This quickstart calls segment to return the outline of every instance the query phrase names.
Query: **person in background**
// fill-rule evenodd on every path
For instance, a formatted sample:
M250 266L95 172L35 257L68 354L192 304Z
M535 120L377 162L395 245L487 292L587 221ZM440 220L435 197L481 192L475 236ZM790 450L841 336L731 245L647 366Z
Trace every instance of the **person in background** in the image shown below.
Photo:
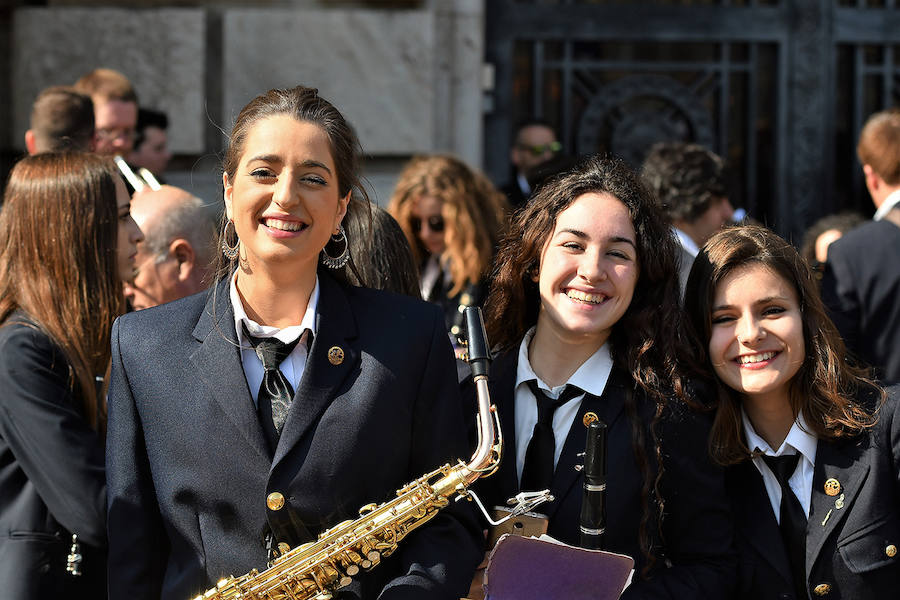
M124 292L133 309L139 310L195 294L208 287L212 280L213 263L217 248L217 222L220 218L218 208L180 188L164 185L159 191L145 190L134 194L131 207L132 215L143 233L144 239L138 246L137 271L133 279L125 284Z
M499 251L493 286L485 306L488 339L497 349L489 380L492 399L497 407L507 451L497 473L478 484L486 506L501 505L520 491L550 490L554 500L536 509L548 517L548 535L566 543L579 545L584 476L575 466L583 464L586 434L584 417L591 412L608 426L605 550L634 557L634 579L621 598L728 599L735 567L731 556L732 525L724 493L723 473L708 458L706 442L711 423L689 389L685 369L676 361L684 331L676 272L676 240L647 189L624 162L587 157L577 168L543 186L516 217ZM465 398L474 394L471 376L461 383Z
M513 179L501 188L502 193L506 195L508 203L512 209L518 209L524 205L533 192L534 187L529 180L531 173L534 169L552 158L563 149L550 122L536 118L528 118L521 121L516 128L513 144L510 150L510 159L512 167L515 172Z
M72 150L92 151L94 146L94 108L90 97L78 92L74 88L67 86L52 86L41 91L32 106L30 126L24 135L27 153L31 155L42 152Z
M864 223L865 219L857 213L848 212L825 216L818 220L805 231L800 249L800 253L813 270L815 277L821 279L824 272L829 247L835 241L839 239L847 232Z
M719 156L699 145L679 142L656 143L651 149L644 161L641 175L646 184L654 191L676 234L681 245L680 252L679 280L683 292L693 259L708 238L732 220L735 211L729 201L724 162Z
M876 376L883 382L900 383L900 304L897 300L900 287L900 169L900 109L893 109L873 114L863 127L857 147L857 154L863 169L866 185L876 210L873 220L850 231L829 247L828 258L822 280L822 296L832 318L849 350L875 369Z
M223 165L224 211L217 278L210 291L121 317L113 327L107 458L110 597L135 599L193 598L229 575L242 576L344 521L358 519L360 506L396 498L396 490L452 460L469 455L452 351L437 307L403 296L347 284L352 257L344 223L347 213L369 208L359 180L360 147L351 127L338 110L311 87L270 90L248 102L236 119ZM480 557L478 526L470 504L457 501L413 532L372 572L361 571L339 594L343 599L458 598L465 592Z
M897 389L892 390L885 405L886 392L847 360L842 338L826 314L809 266L790 244L762 226L729 228L711 237L695 261L688 282L685 306L698 338L693 354L705 360L719 385L719 399L710 444L713 459L726 467L726 486L733 513L739 564L736 600L767 598L834 598L872 600L891 597L900 585L900 419Z
M506 204L503 197L483 174L454 157L442 155L414 157L402 170L387 209L401 226L410 244L419 272L420 287L423 299L442 306L450 338L456 343L462 329L463 312L466 306L480 306L487 294L488 278L497 244L506 227Z
M168 127L168 118L165 112L139 107L133 147L127 158L128 162L136 168L147 168L158 181L164 181L163 176L171 156L168 147L167 131Z
M129 197L113 166L95 154L46 152L20 160L11 171L0 215L0 387L0 564L1 597L11 600L42 600L48 598L102 599L106 597L106 515L103 441L106 423L105 390L110 357L109 335L114 319L126 310L120 281L131 276L139 231L129 215Z
M138 101L136 93L129 80L123 74L110 69L98 68L83 76L74 84L74 88L80 93L90 96L94 106L95 122L95 151L102 155L127 157L132 149L137 122L138 108Z

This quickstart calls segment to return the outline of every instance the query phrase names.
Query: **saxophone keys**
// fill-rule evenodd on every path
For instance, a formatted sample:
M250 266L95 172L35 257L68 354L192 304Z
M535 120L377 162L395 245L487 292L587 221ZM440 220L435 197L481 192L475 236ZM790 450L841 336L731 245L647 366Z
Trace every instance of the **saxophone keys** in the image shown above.
M345 587L351 584L353 579L349 576L344 576L342 577L341 577L338 583L338 587Z
M377 508L377 503L371 503L366 505L365 505L359 509L360 516L364 516L364 515L373 511Z

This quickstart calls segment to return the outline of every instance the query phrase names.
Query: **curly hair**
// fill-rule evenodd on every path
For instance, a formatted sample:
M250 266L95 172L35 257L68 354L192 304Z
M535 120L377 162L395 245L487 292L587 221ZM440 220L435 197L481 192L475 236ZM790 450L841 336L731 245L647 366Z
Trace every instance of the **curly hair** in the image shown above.
M506 228L507 201L484 174L454 157L446 155L415 156L403 169L389 203L388 211L398 221L410 244L416 264L421 265L428 253L411 224L412 209L417 200L430 195L442 201L442 214L445 224L445 240L446 248L441 257L442 266L449 271L453 283L449 296L457 294L468 284L476 283L489 273L497 245Z
M703 147L695 144L668 142L655 144L651 149L644 161L641 175L646 184L655 192L662 207L672 222L683 221L690 223L694 222L718 200L728 196L724 162L720 157Z
M491 292L485 305L486 327L489 338L499 350L510 350L520 343L527 330L537 323L541 302L535 276L539 273L541 253L554 232L559 215L581 196L588 193L604 193L615 197L627 207L636 235L639 274L630 306L612 329L609 340L613 362L630 374L635 384L656 407L649 427L656 475L647 454L644 424L640 420L633 395L629 393L625 407L632 423L632 444L644 481L642 495L644 510L639 533L642 551L648 559L645 574L657 560L652 551L648 529L651 518L650 497L655 496L657 509L656 521L661 539L665 503L658 487L664 472L660 442L655 431L670 398L677 397L693 408L700 408L688 393L683 361L677 359L683 340L683 320L680 308L675 236L658 209L652 193L623 161L592 156L585 159L571 170L545 183L517 215L500 247Z
M819 295L815 278L808 264L790 244L773 232L761 226L730 227L717 233L709 240L695 260L686 286L685 305L689 320L695 334L693 354L702 360L706 360L712 327L712 308L717 287L731 272L748 265L759 265L769 269L791 285L796 292L802 316L805 361L790 383L790 402L795 415L801 410L808 426L817 437L827 439L851 437L871 426L874 421L868 410L854 401L859 392L866 392L883 401L886 393L870 379L866 371L848 363L844 342L827 314ZM735 464L751 457L751 452L742 436L741 400L737 392L720 384L718 404L710 441L710 451L714 460L723 465Z

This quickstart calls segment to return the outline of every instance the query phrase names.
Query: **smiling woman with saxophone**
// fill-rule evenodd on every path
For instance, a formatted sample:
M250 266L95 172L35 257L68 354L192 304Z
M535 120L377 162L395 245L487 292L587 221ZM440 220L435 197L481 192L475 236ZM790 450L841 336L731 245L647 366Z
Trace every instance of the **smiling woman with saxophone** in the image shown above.
M389 499L402 486L467 452L453 356L439 309L421 301L346 284L345 269L353 267L342 222L349 212L366 208L358 178L358 141L342 115L312 88L271 90L249 102L236 119L224 165L223 269L209 292L120 318L112 332L113 360L107 454L109 495L110 595L116 598L190 598L215 585L220 578L264 569L268 560L289 560L293 549L342 521L358 518L360 506ZM405 539L395 554L379 544L349 549L332 558L354 581L340 591L340 598L457 598L464 593L478 558L478 526L466 503L456 503ZM383 558L382 564L370 574L358 573ZM314 577L307 582L313 590L324 583Z
M42 153L22 159L11 171L0 217L0 460L0 597L11 600L58 598L99 599L106 597L105 487L103 444L106 415L103 390L110 358L108 339L113 320L126 310L121 281L133 276L135 249L141 233L129 214L130 198L112 163L94 154L74 153Z
M654 205L653 196L624 163L593 157L543 186L517 216L500 250L492 290L486 304L488 338L501 351L493 363L491 393L499 411L507 452L499 472L480 487L490 505L500 505L520 491L550 490L555 499L537 509L548 516L548 535L578 546L584 475L578 471L590 412L608 426L605 549L635 558L634 581L621 598L727 599L734 568L730 556L731 528L721 470L712 465L705 448L710 424L687 392L686 377L674 359L682 330L674 237Z

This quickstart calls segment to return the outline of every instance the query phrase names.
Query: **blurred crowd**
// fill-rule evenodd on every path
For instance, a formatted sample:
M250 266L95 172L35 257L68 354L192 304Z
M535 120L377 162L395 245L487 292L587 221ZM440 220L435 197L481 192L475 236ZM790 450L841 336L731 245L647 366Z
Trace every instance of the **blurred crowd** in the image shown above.
M271 91L250 102L236 121L223 167L223 198L201 198L167 183L167 117L141 104L126 75L102 68L37 95L25 139L28 155L13 166L0 209L0 538L0 581L6 598L190 597L214 586L220 578L257 569L355 513L365 500L378 502L443 461L465 457L475 439L476 387L465 360L466 307L482 307L494 361L489 378L505 447L496 473L473 486L490 507L525 491L551 490L553 498L542 508L544 531L567 544L582 545L584 418L588 413L608 426L604 548L634 558L635 573L622 598L886 598L900 583L900 423L895 423L900 364L900 111L891 109L869 116L856 148L875 215L833 214L813 223L797 248L729 202L729 165L712 150L693 143L659 140L637 170L612 157L567 155L551 123L535 117L518 123L509 153L510 181L492 182L478 167L444 154L414 156L402 169L386 208L372 203L360 183L360 148L349 122L311 87ZM487 523L469 503L461 503L411 537L410 546L346 597L480 598Z

